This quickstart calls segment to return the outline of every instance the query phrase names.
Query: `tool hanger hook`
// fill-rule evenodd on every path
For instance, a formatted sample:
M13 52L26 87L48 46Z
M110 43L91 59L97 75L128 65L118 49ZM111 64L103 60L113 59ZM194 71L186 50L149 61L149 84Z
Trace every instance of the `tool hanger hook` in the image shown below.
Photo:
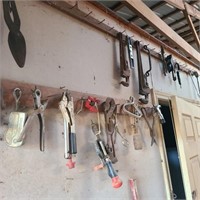
M126 103L123 104L123 108L122 108L124 112L134 117L139 119L140 118L142 117L142 113L139 108L135 105L135 100L133 96L130 96L130 100ZM128 106L133 106L135 108L136 112L135 113L131 112L125 108Z

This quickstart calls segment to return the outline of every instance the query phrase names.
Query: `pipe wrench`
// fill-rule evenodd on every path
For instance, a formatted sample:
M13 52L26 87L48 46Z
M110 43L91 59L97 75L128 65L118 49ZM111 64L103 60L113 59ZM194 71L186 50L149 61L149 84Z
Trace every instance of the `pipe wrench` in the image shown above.
M35 88L36 89L32 90L32 94L34 99L34 108L35 112L37 115L39 120L40 132L40 151L44 151L44 147L45 133L45 127L44 116L44 112L47 106L48 102L46 99L44 102L41 102L41 91L35 87Z
M130 71L129 67L128 62L126 59L126 50L125 45L126 47L126 42L123 38L123 35L120 31L118 34L119 41L120 51L120 65L121 77L125 78L125 81L122 81L119 83L126 87L130 86L129 85Z
M148 96L150 92L150 90L146 77L147 79L147 75L144 75L142 63L141 52L140 47L140 43L139 41L135 41L135 45L137 56L138 71L139 81L139 93L140 95L144 95L145 97L144 99L142 98L139 99L141 103L146 104L148 103ZM150 69L147 71L149 74ZM151 66L150 67L151 69Z
M74 106L73 99L68 91L64 91L61 100L59 103L59 108L62 114L64 122L64 135L65 145L64 158L67 159L68 159L68 161L66 165L70 169L75 167L75 163L76 162L72 161L73 156L77 153L77 147L76 140L75 127L74 108Z

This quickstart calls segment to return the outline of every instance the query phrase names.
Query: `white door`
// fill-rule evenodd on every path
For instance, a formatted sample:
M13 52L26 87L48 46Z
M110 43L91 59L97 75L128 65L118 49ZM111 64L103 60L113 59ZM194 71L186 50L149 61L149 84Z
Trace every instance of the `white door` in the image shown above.
M176 97L172 97L171 99L173 114L175 130L175 134L177 142L177 147L178 149L182 172L185 191L187 200L200 200L200 107L184 100Z

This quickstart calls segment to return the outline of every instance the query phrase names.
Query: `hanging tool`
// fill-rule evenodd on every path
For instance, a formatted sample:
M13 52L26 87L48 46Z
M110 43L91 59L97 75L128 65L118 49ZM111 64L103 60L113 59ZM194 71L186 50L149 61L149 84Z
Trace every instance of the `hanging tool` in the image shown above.
M139 119L140 118L142 117L142 114L139 108L136 106L135 99L133 96L130 96L129 100L125 103L124 103L122 108L124 112L134 117ZM135 112L133 114L133 110L132 112L126 108L129 107L130 109L130 106L134 108Z
M161 58L163 66L163 73L165 77L167 73L167 64L165 59L165 55L163 54L165 54L163 46L161 46Z
M148 55L149 65L149 69L145 72L144 77L147 84L148 86L147 77L149 77L150 73L152 69L151 58L151 53L147 45L144 45L143 48L146 52L147 50Z
M148 96L150 92L150 87L149 89L148 83L143 72L143 69L141 56L140 43L139 41L135 41L135 43L134 43L136 48L137 56L138 71L139 81L139 93L140 95L144 95L145 97L144 99L142 98L139 99L141 103L146 104L148 103Z
M161 125L162 124L166 123L165 119L160 109L161 107L161 105L156 105L153 107L156 113L157 113L160 120Z
M45 143L45 125L44 116L44 112L47 106L48 102L46 99L43 103L41 100L42 93L41 92L36 86L34 90L32 90L32 94L34 99L34 108L37 112L37 110L41 111L37 114L39 122L40 130L40 138L39 136L40 140L39 140L40 142L40 151L44 151Z
M181 88L181 84L180 71L180 67L179 63L176 62L174 65L174 67L176 71L178 82Z
M13 96L15 100L15 111L10 113L9 119L9 123L7 132L5 134L5 139L8 145L12 147L18 147L22 145L24 141L24 136L23 131L27 118L27 113L19 111L19 103L22 93L21 89L19 88L15 88L13 92Z
M133 48L133 40L128 36L126 36L126 39L128 51L128 55L129 59L130 67L132 70L134 67L134 63Z
M117 174L117 173L114 169L112 165L112 163L108 153L107 152L104 141L101 138L100 132L101 134L100 127L100 123L98 126L97 124L92 122L91 126L92 128L92 130L97 139L96 138L96 143L95 145L96 151L100 159L103 164L103 166L106 166L107 168L109 177L112 179L112 185L114 188L118 188L122 186L122 182Z
M124 39L123 40L123 35L120 31L118 34L118 35L120 50L120 67L121 77L125 78L125 81L122 81L119 83L126 87L130 86L129 85L130 71L129 67L128 62L126 59L126 47L125 49L126 43Z
M85 102L85 106L89 111L94 112L98 112L98 111L95 105L95 104L100 102L99 101L97 98L89 96L86 100Z
M132 200L139 200L137 187L136 180L137 179L132 180L134 179L129 179L129 183L132 194Z
M198 80L199 76L199 75L197 71L191 71L190 74L192 76L194 76L196 77L198 89L196 87L197 93L199 96L200 94L200 89L199 78ZM194 84L194 81L193 81L192 77L191 78L193 82Z
M167 65L167 69L169 73L172 72L172 77L173 81L176 81L175 71L174 64L172 57L172 55L168 55L165 59Z
M17 10L16 5L14 0L11 1L7 0L3 0L3 4L4 18L9 30L8 41L9 47L12 54L15 60L19 67L24 67L26 55L26 45L24 37L20 30L20 26L21 24L19 16Z
M66 92L63 92L61 100L59 103L59 108L62 114L64 122L64 133L65 147L64 158L67 159L68 159L68 161L66 165L70 169L75 167L75 162L72 160L75 155L77 152L76 136L75 131L75 127L74 110L74 106L73 99L68 91L64 91Z
M9 127L5 135L6 141L8 145L14 147L18 147L22 145L24 141L25 137L25 133L27 130L27 128L30 123L35 115L37 115L39 119L40 125L40 150L44 152L44 118L43 114L45 109L47 105L47 101L46 101L42 104L40 100L41 94L40 90L36 89L33 91L34 99L34 110L30 110L26 112L20 112L18 111L19 107L19 101L22 93L20 89L19 88L15 88L13 92L13 95L15 99L16 105L16 111L11 113L9 117Z
M118 161L116 155L115 156L114 139L114 134L116 134L115 131L116 119L115 115L116 111L116 106L115 102L113 98L107 98L105 102L103 104L103 108L105 119L106 129L107 139L107 143L106 145L107 151L112 162L113 163L117 162Z
M151 140L151 147L154 143L157 144L156 140L155 139L155 135L153 127L154 127L154 116L153 118L153 122L151 127L149 120L147 119L146 108L144 107L142 107L141 110L144 118L147 124L150 131L150 135L152 139Z
M138 120L142 117L142 113L140 109L136 106L135 100L133 96L130 96L129 100L125 103L124 103L122 108L124 112L131 116L132 118L130 120L134 119L134 120L133 124L131 121L131 127L133 130L133 142L135 150L141 150L143 148L141 134L139 132L138 124Z

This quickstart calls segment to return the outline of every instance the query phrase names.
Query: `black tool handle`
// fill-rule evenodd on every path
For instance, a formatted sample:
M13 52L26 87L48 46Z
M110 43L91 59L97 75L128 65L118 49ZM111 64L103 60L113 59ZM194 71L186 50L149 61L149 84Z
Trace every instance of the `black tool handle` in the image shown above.
M70 131L69 136L69 149L68 153L72 154L76 154L77 152L77 147L76 138L76 134L75 133L71 133Z
M180 67L179 63L175 63L175 67L177 70L177 77L179 85L181 86L181 82L180 73Z
M20 30L20 26L21 24L19 16L17 10L16 5L14 0L12 1L3 0L3 4L4 16L5 21L9 29L9 30L13 32L18 31ZM11 12L13 16L13 20L11 17Z

